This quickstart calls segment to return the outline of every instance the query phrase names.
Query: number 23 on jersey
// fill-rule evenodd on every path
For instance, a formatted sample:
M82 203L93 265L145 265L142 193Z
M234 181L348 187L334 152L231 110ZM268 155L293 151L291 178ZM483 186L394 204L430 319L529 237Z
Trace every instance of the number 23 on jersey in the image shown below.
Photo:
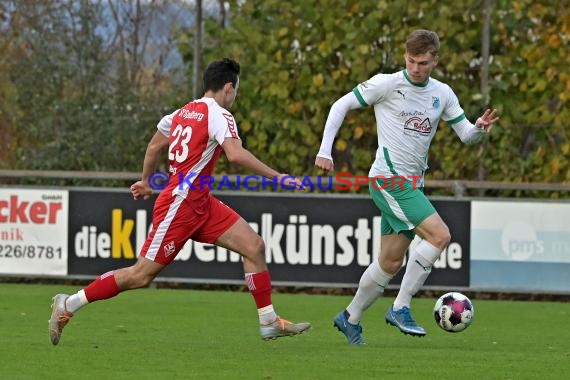
M189 152L189 143L192 136L192 126L187 126L183 127L180 123L175 128L171 135L173 139L169 147L168 159L171 161L174 160L178 163L180 163L187 159Z

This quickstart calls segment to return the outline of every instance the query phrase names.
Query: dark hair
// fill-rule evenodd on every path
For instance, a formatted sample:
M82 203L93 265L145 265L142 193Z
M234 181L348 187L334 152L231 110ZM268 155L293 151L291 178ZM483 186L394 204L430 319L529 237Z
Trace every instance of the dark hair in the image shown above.
M437 56L440 47L439 36L434 32L429 30L419 29L412 32L409 36L405 44L406 52L412 55L419 55L429 53L434 56Z
M228 58L224 58L220 60L211 62L204 71L203 78L204 91L208 91L211 90L215 92L221 90L226 83L232 83L234 87L237 83L240 72L240 64L233 60Z

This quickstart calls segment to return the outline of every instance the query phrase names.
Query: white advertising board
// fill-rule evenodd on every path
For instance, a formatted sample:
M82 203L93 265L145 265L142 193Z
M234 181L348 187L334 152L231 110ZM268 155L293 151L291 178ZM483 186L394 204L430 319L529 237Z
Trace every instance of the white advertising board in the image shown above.
M68 216L68 190L0 188L0 274L67 275Z
M570 263L570 203L515 202L474 201L472 205L471 260L566 263Z

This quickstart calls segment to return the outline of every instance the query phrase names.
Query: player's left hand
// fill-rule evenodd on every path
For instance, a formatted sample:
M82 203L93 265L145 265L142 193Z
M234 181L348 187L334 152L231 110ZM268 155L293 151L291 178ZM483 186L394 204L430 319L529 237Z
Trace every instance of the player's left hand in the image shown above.
M133 196L135 200L142 198L145 200L149 199L153 192L153 191L148 182L149 181L141 181L143 180L135 182L131 185L130 189Z
M488 133L492 130L494 123L498 121L499 119L500 118L496 116L496 109L487 109L482 116L477 119L475 123L475 126L480 129L484 129L485 132Z

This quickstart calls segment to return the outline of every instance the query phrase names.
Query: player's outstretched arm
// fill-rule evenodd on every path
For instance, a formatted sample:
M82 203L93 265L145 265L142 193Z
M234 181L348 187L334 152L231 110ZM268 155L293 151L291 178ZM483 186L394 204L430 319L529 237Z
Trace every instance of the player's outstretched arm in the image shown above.
M149 184L148 181L149 176L154 172L161 150L169 145L169 138L165 136L161 131L157 131L148 144L143 164L143 171L141 180L131 185L130 190L135 200L140 198L149 199L152 194L152 189Z
M232 163L237 164L252 171L257 174L270 178L276 177L281 184L282 177L288 177L284 180L284 184L288 186L295 186L298 190L303 187L300 181L293 177L286 174L280 173L275 170L264 163L242 146L242 141L239 139L229 137L224 140L223 145L221 145L228 159Z
M487 109L482 116L478 118L473 125L466 117L451 126L463 143L468 144L474 144L480 142L492 130L494 123L500 119L496 115L496 109Z
M342 124L347 113L351 110L361 108L361 105L353 92L349 92L335 102L332 106L326 121L320 148L315 161L315 166L327 172L334 170L334 164L331 153L334 140L337 133Z

